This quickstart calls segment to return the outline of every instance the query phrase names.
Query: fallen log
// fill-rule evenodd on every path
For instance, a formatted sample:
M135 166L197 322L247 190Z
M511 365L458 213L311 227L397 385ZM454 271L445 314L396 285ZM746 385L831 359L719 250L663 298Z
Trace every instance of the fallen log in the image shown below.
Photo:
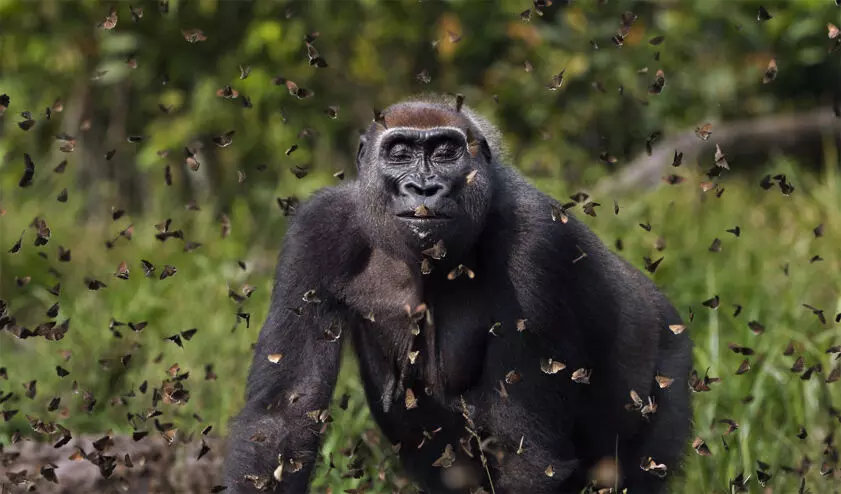
M798 113L770 116L721 124L713 123L712 134L706 141L699 138L693 129L681 131L654 145L650 156L645 152L616 173L597 183L593 190L593 195L602 197L634 191L644 191L657 185L663 176L670 172L675 150L684 153L683 166L700 165L703 170L713 165L716 144L720 146L735 173L740 171L740 164L744 164L743 170L765 162L776 154L793 155L810 164L820 164L823 160L824 145L827 137L833 138L837 146L841 145L841 120L831 106Z

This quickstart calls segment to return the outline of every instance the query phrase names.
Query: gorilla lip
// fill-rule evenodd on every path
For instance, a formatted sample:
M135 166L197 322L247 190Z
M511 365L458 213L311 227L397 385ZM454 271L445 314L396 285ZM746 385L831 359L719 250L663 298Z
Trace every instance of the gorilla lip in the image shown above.
M428 216L417 216L414 211L406 211L406 212L397 213L397 217L404 220L429 221L441 221L450 219L448 216L436 213Z

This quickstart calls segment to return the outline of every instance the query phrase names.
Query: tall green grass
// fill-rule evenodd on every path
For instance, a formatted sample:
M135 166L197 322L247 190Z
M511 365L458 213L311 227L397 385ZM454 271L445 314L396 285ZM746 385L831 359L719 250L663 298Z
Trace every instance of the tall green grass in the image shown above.
M242 404L243 386L254 342L267 310L273 271L284 222L280 219L261 225L254 218L264 216L240 203L231 212L232 235L221 239L217 217L208 211L160 210L146 217L78 223L73 199L64 206L51 199L16 199L0 204L9 211L0 218L0 289L20 322L31 328L48 319L44 311L58 299L61 305L58 320L70 317L70 331L57 343L38 338L22 340L0 332L0 367L7 367L9 380L0 382L0 391L14 391L19 397L0 407L22 411L0 427L0 441L6 443L15 429L32 436L25 414L58 421L76 433L132 432L125 415L151 406L151 389L168 377L166 371L174 362L191 375L186 384L191 396L186 405L161 405L164 421L173 421L184 435L212 424L216 433L225 434L228 419ZM699 191L696 176L677 186L663 185L654 192L617 198L621 212L614 216L612 198L593 198L602 204L595 218L577 212L611 247L620 238L625 246L620 253L642 269L644 256L666 257L652 277L689 321L690 306L695 315L687 330L695 342L695 368L721 378L709 392L694 394L696 432L713 451L710 457L698 456L689 447L684 476L676 480L676 493L730 493L729 480L741 472L751 476L750 492L762 492L756 481L757 459L770 464L773 492L796 492L800 479L779 469L781 465L798 466L804 454L815 463L805 477L812 492L829 492L839 481L820 475L824 437L840 425L829 413L830 405L841 410L841 383L823 383L836 361L824 351L841 340L841 326L833 321L841 306L841 179L834 168L813 176L780 161L772 171L786 173L797 190L785 197L778 188L762 191L757 180L725 179L723 197ZM325 456L332 452L338 469L319 468L314 486L339 492L359 485L360 479L341 479L347 460L341 453L373 428L351 354L347 351L336 396L351 395L347 411L333 406L333 421L321 447ZM366 465L375 482L371 492L388 492L397 472L386 440L367 434L371 455ZM153 225L170 215L174 228L184 228L187 239L204 244L194 252L184 253L181 240L156 241ZM53 232L48 246L36 249L27 226L37 214L46 218ZM139 260L147 259L161 269L165 263L177 266L176 276L163 280L144 278ZM806 367L822 362L824 371L805 382L789 370L797 355L805 357ZM727 342L753 347L752 369L745 375L734 375L743 357L728 350ZM102 243L130 223L135 225L134 238L107 250ZM99 400L91 414L82 410L82 396L70 390L73 380ZM111 318L124 322L149 322L140 334L121 325L119 339L108 329ZM240 309L227 295L247 283L257 288ZM181 348L162 338L195 326L197 334ZM61 294L57 299L46 291L57 281L47 271L51 265L63 273ZM129 263L132 278L123 281L111 275L123 259ZM89 292L82 282L84 275L103 280L108 288ZM576 191L539 183L546 191L561 199ZM72 262L57 263L57 245L72 248ZM24 398L22 383L38 380L35 399ZM804 303L824 309L829 324L822 325ZM127 406L110 402L133 389L137 395ZM28 230L20 253L7 253L23 230ZM721 419L735 419L740 428L727 436ZM700 305L715 294L722 300L717 311ZM761 322L767 330L758 336L747 327L752 319ZM62 397L59 411L47 412L47 404L54 395ZM237 322L236 312L251 313L250 327ZM781 354L790 340L798 346L795 357ZM17 288L15 276L32 276L30 284ZM205 380L205 365L212 364L217 380ZM707 250L716 237L722 240L721 253ZM56 364L70 370L68 377L58 378ZM823 222L825 234L817 239L812 230ZM653 247L660 236L667 247L660 253ZM738 238L724 230L738 225L742 232ZM126 367L118 359L129 352L133 356ZM150 391L143 395L137 387L148 380ZM801 425L809 432L805 440L796 437ZM380 465L386 473L385 483L376 479ZM733 304L743 305L741 315L733 317ZM69 362L62 361L61 350L73 352ZM58 415L64 406L70 409L66 419ZM36 255L38 249L48 253L47 261ZM112 359L107 370L97 360ZM651 224L649 233L638 224ZM809 262L817 254L824 260Z

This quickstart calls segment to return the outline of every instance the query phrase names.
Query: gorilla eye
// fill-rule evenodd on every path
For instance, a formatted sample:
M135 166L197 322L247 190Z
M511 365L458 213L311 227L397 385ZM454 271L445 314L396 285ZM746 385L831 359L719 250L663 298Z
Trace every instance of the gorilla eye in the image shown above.
M403 163L411 161L413 159L413 155L408 147L404 145L399 144L392 147L389 151L388 155L388 159L390 162Z
M436 161L452 161L457 159L461 156L463 149L453 143L446 143L436 148L431 158Z

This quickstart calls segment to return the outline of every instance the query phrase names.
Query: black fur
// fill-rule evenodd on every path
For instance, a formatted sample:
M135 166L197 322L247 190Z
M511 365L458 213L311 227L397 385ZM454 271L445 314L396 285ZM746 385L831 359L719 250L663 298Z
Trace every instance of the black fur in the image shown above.
M385 124L373 123L362 140L358 154L359 180L317 192L299 211L290 227L279 260L270 312L259 336L247 385L246 405L233 423L226 466L227 493L257 492L247 474L270 480L282 454L283 480L268 482L268 492L305 493L319 446L319 423L306 413L327 408L338 376L341 340L350 337L358 355L365 391L375 419L392 443L399 443L404 467L428 493L449 493L492 484L496 493L577 493L586 485L590 469L601 460L618 461L630 494L661 494L666 482L640 468L641 460L649 457L668 466L670 476L678 469L692 427L687 379L691 365L691 343L686 334L674 335L667 326L681 323L678 313L645 275L609 250L587 227L570 215L569 222L552 221L552 206L559 204L527 183L515 170L500 163L499 138L491 126L464 106L459 114L449 101L403 103L385 111ZM419 143L412 155L378 148L390 121L411 122L413 111L423 111L427 122L442 118L464 132L470 150L453 161L439 162L429 140L440 133L435 127L409 132ZM419 223L394 216L416 202L428 201L430 211L447 211L450 221ZM646 401L650 395L659 408L646 419L626 407L633 389ZM431 261L432 273L421 274L422 251L442 239L448 251L443 259ZM466 432L462 397L475 432L486 442L485 456L491 479L481 466L477 444ZM413 310L423 303L428 309L418 323L420 335L413 335L407 307ZM453 467L432 466L449 444L457 457ZM565 363L566 369L551 375L540 371L544 357ZM570 374L581 367L592 371L589 385L575 383ZM448 279L448 274L461 263L476 274ZM660 390L654 378L657 374L675 378L670 388ZM418 406L408 410L405 401L407 389L412 389ZM308 290L315 290L318 304L302 300ZM510 370L521 378L503 385ZM268 354L284 355L276 364L269 361ZM420 352L412 365L408 359L412 351ZM343 335L336 342L324 332ZM470 184L464 177L476 169ZM525 330L516 329L523 318Z

